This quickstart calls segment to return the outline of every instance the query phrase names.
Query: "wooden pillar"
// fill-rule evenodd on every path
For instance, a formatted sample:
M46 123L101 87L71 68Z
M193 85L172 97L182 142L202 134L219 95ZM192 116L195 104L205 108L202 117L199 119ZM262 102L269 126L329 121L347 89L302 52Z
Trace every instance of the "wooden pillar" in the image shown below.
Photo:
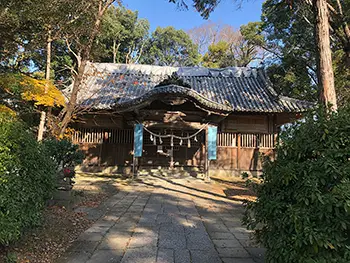
M237 169L239 172L240 168L240 160L241 144L241 135L239 132L237 135Z
M209 173L209 164L210 164L208 156L208 127L206 127L205 132L205 150L206 148L205 155L205 178L206 180L210 180Z
M206 145L205 147L206 140L206 136L205 134L203 139L202 137L201 144L201 159L200 161L202 165L203 163L204 169L204 173L206 170Z

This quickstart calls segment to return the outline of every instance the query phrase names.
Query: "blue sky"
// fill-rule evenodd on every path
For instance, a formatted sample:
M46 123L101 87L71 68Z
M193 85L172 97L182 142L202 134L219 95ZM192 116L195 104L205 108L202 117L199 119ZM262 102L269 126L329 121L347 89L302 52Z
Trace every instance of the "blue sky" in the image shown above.
M182 29L186 30L203 24L205 21L193 8L189 8L189 10L179 10L176 5L168 2L168 0L124 0L123 3L126 7L134 11L139 10L139 17L148 19L150 23L152 32L157 26L165 27L168 26L173 26L178 29ZM260 20L262 0L256 0L244 1L241 8L238 7L234 0L222 0L218 7L211 15L209 19L214 22L219 22L225 24L229 24L237 28L246 23ZM187 0L187 3L192 3L192 0Z

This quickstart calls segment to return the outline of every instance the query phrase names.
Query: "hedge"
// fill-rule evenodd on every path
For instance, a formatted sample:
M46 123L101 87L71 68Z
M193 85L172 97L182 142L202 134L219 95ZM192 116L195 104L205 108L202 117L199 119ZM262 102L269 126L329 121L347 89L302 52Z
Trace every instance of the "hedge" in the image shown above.
M280 142L276 149L276 161L266 160L263 169L262 183L257 188L257 201L248 203L244 220L250 229L255 230L255 236L267 250L266 263L341 263L350 262L350 107L341 109L336 113L327 113L323 108L311 113L304 119L288 128L280 135Z
M51 197L54 188L56 171L55 166L53 162L40 143L37 142L32 132L28 131L24 123L8 115L0 114L0 244L6 244L19 238L24 229L30 228L39 224L42 210L45 204L45 200Z

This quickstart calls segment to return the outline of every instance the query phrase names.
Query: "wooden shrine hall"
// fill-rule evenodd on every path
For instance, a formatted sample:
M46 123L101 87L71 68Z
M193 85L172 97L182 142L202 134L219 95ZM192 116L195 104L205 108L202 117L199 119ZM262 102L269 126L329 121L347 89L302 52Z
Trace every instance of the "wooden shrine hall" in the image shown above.
M122 171L123 167L130 167L137 161L138 167L149 168L171 168L176 167L218 170L232 171L257 171L261 169L260 154L273 155L276 138L280 126L294 120L314 104L282 96L276 93L269 81L263 69L233 67L221 69L211 69L199 67L168 67L145 65L135 65L100 63L89 63L85 73L85 81L78 95L78 101L80 116L72 125L74 129L73 141L81 146L86 155L82 169L88 171L100 171L108 168L112 171Z

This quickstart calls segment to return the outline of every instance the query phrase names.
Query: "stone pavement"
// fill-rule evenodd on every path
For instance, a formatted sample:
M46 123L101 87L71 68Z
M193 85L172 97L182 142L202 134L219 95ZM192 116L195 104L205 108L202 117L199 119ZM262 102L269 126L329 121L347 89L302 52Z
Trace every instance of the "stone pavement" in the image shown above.
M73 243L64 256L59 259L58 263L140 263L191 263L214 263L218 262L247 263L263 263L263 250L253 246L249 238L249 233L241 224L242 207L240 202L228 199L212 190L212 184L191 177L179 179L169 179L153 176L142 176L130 185L121 187L119 192L107 200L104 204L106 211L98 220Z

